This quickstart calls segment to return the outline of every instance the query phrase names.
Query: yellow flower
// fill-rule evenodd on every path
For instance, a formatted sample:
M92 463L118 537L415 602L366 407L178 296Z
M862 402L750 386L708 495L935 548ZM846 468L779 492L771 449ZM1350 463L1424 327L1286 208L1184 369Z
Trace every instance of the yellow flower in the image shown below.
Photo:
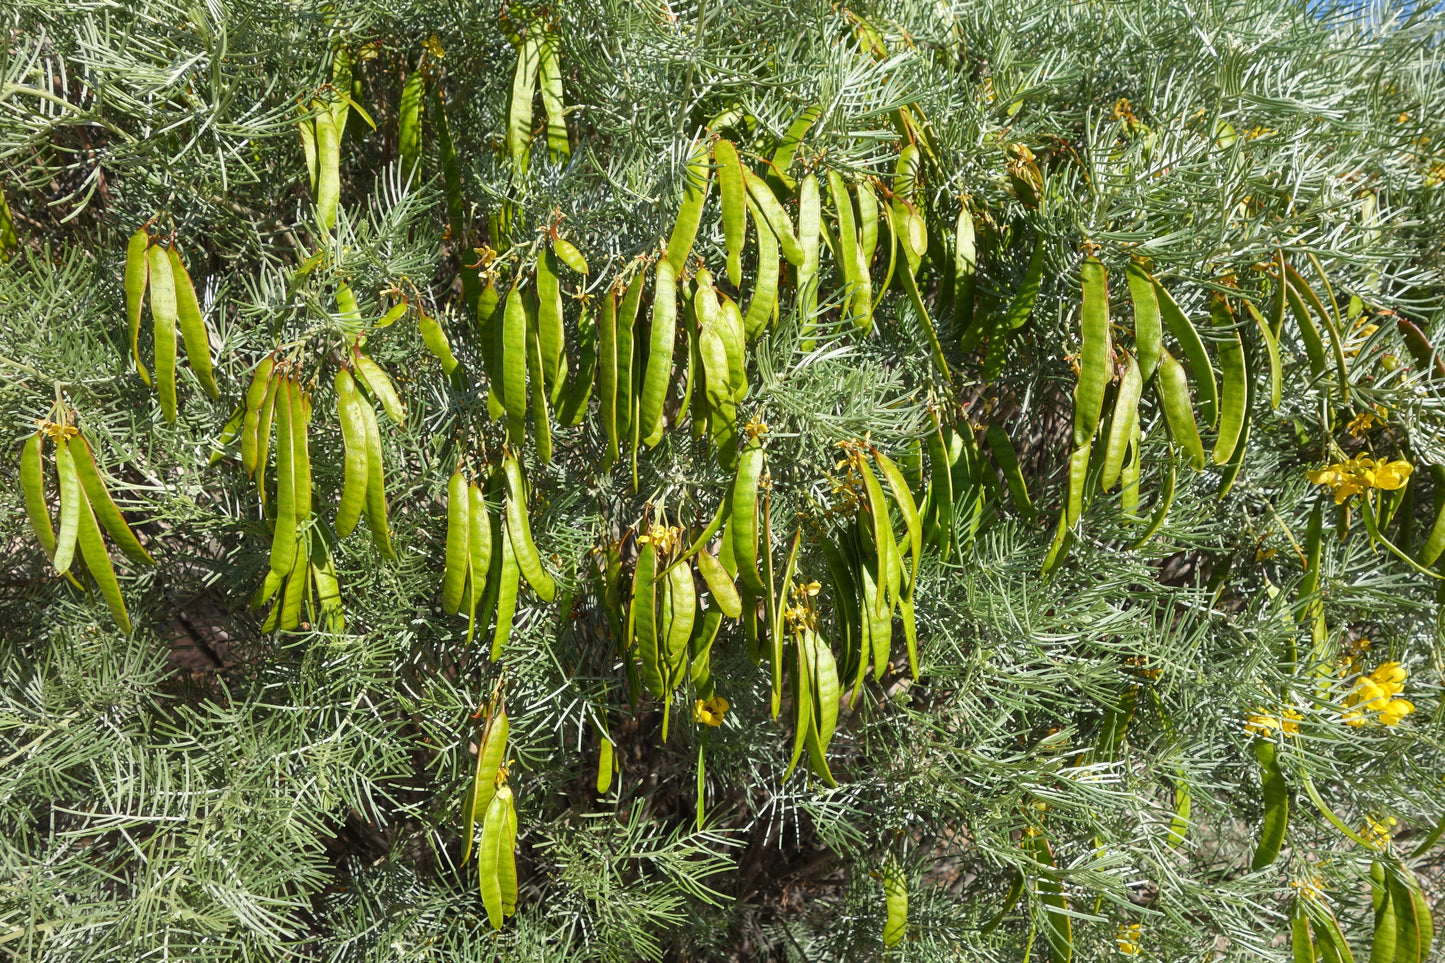
M1398 724L1404 716L1414 712L1414 705L1406 699L1392 699L1379 715L1379 721L1386 726L1392 726Z
M1324 884L1323 880L1319 875L1312 874L1304 879L1292 880L1290 885L1297 890L1299 898L1317 903L1322 903L1324 896L1323 890Z
M1360 828L1360 834L1377 848L1382 848L1390 842L1392 837L1391 828L1398 824L1396 818L1392 816L1379 820L1367 815L1365 824Z
M1366 410L1357 415L1348 423L1347 427L1353 437L1357 437L1374 427L1383 423L1377 412Z
M1396 460L1388 462L1379 462L1372 477L1371 482L1374 487L1384 490L1397 490L1403 487L1408 481L1413 469L1411 464L1403 460Z
M1395 697L1401 693L1409 672L1398 662L1390 661L1382 664L1367 676L1362 675L1356 680L1355 687L1343 701L1348 710L1342 715L1342 721L1349 725L1357 727L1365 725L1369 720L1366 711L1376 712L1379 723L1388 726L1395 726L1407 715L1414 711L1414 705L1407 700Z
M1287 707L1282 712L1283 723L1280 716L1265 712L1263 709L1257 708L1247 716L1245 730L1250 735L1265 737L1280 729L1287 735L1298 735L1301 715L1297 710Z
M1404 460L1378 460L1366 455L1359 455L1345 462L1332 464L1320 469L1309 471L1306 475L1313 484L1330 487L1334 491L1336 504L1341 504L1351 496L1372 488L1391 491L1405 486L1414 468Z
M1132 923L1120 923L1116 930L1116 941L1118 952L1124 955L1135 955L1140 954L1141 926L1138 922Z
M693 716L695 721L712 727L716 727L722 724L725 712L731 707L726 699L719 696L715 696L706 700L698 699L695 703Z

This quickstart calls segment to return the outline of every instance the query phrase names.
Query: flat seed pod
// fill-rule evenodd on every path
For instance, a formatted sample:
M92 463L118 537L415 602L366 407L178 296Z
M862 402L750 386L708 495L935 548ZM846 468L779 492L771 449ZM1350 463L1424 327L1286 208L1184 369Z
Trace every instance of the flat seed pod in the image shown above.
M470 501L468 484L459 469L453 473L448 483L448 495L447 508L448 515L442 600L443 611L448 614L458 614L469 573Z
M807 746L809 731L813 724L812 694L814 689L810 675L811 666L803 645L794 644L795 667L792 676L794 711L794 741L791 758L782 778L785 782L800 761Z
M468 558L466 568L468 574L470 594L468 644L472 640L478 620L476 604L485 594L485 581L491 568L491 558L494 548L492 540L493 525L480 487L474 483L469 486L468 538L467 543ZM482 611L482 620L486 619L490 613Z
M1153 280L1149 275L1145 263L1136 258L1131 260L1126 270L1126 279L1134 314L1134 333L1138 367L1142 382L1146 383L1153 377L1158 365L1162 343L1162 327L1159 303Z
M852 197L840 173L831 169L828 173L829 190L836 209L838 238L837 261L844 288L842 294L848 305L848 316L857 330L866 334L872 327L871 289L861 257Z
M219 398L219 391L214 379L210 353L210 342L195 289L176 248L173 244L167 252L172 269L177 302L177 321L191 368L209 397Z
M398 112L398 137L397 146L403 183L409 185L420 180L422 144L422 111L425 88L425 79L422 71L418 69L408 76L402 88Z
M589 274L589 266L579 249L569 241L559 237L552 240L552 251L558 259L576 273L584 275Z
M56 571L63 575L68 573L75 553L82 506L83 494L74 460L65 437L56 437L56 467L59 497L59 530L52 559Z
M818 179L814 173L810 172L804 176L799 189L798 237L803 256L802 264L798 266L797 285L800 301L799 310L805 329L811 326L813 316L817 308L817 293L820 264L819 247L821 232L821 200ZM764 235L771 235L770 231L759 230L759 274L760 280L768 266L762 260ZM777 259L776 238L772 236L774 276L776 280L776 263ZM751 325L748 337L753 337ZM749 318L753 315L750 307Z
M518 56L513 78L506 130L506 151L512 163L514 182L519 182L528 169L533 121L533 101L540 69L542 49L545 36L540 20L527 25L525 36L518 49Z
M1396 940L1395 963L1426 963L1433 940L1433 923L1429 908L1416 877L1401 861L1385 867L1385 883L1388 890L1388 898L1394 909L1396 921Z
M881 585L876 581L875 570L863 564L858 570L858 577L862 588L860 600L861 616L867 624L867 632L871 653L874 681L880 681L887 670L890 662L892 642L892 621L887 600L886 585Z
M724 615L730 618L740 618L742 609L741 598L733 581L713 555L704 548L695 555L698 570L707 585L713 601Z
M1041 286L1045 255L1045 237L1041 234L1036 237L1034 248L1024 275L1005 312L1005 322L1008 330L1015 330L1023 326L1031 315ZM1104 309L1107 315L1107 283L1105 274L1103 295L1104 299ZM1112 341L1105 339L1105 346L1111 346ZM1092 327L1086 336L1095 333ZM1093 305L1090 310L1096 310L1098 305Z
M614 286L610 285L600 297L601 302L597 323L597 375L598 415L606 441L606 452L603 469L610 468L621 452L617 418L619 366L617 328L617 292Z
M498 795L504 795L505 820L500 848L498 855L498 878L504 916L510 916L515 913L518 896L515 863L515 850L517 831L517 821L512 793L505 785L498 789Z
M932 536L929 541L939 550L941 556L946 560L953 540L954 518L954 495L951 472L943 426L939 422L935 412L933 429L925 438L929 467L928 491L925 499L930 510L922 513L926 533L931 526Z
M1383 866L1376 860L1371 870L1375 903L1374 926L1369 963L1394 963L1398 958L1398 907L1390 887L1385 884Z
M175 282L168 250L158 245L152 245L148 253L150 302L154 333L156 384L163 414L168 422L174 422L176 417L176 386L175 375L177 351L177 308Z
M1270 376L1270 405L1272 410L1278 410L1282 399L1282 367L1277 337L1272 327L1261 315L1252 303L1245 301L1245 308L1255 322L1260 332L1262 340L1265 346Z
M711 152L708 142L704 139L694 143L685 172L683 195L668 243L665 260L670 265L674 277L682 274L695 239L710 186L711 168L709 156Z
M558 383L565 352L562 297L560 283L557 272L557 263L550 249L544 246L538 253L535 263L537 309L537 330L544 383L551 397L551 392Z
M236 407L225 423L212 446L211 452L207 460L208 467L218 464L224 459L229 446L239 438L242 432L246 411L244 403Z
M616 345L617 371L617 385L615 407L619 445L634 438L633 424L636 404L634 397L636 380L642 375L634 351L634 335L641 297L646 278L646 271L638 270L626 288L617 312Z
M560 63L560 38L555 31L548 31L540 50L539 76L542 100L547 119L547 140L549 156L554 165L565 163L572 155L565 120L562 74Z
M336 575L334 561L322 538L312 538L311 571L316 590L317 608L313 610L312 621L324 626L326 631L339 634L345 632L345 621L339 582Z
M1204 467L1204 452L1194 418L1193 407L1188 390L1187 378L1182 367L1167 350L1162 350L1158 377L1157 389L1160 395L1170 433L1176 444L1182 448L1191 466L1198 470Z
M923 541L922 525L919 513L907 481L898 466L878 449L872 448L872 453L902 518L908 538L908 546L911 559L911 569L906 583L910 597L921 560Z
M797 149L805 136L822 112L822 106L814 104L804 108L789 125L773 154L770 167L771 177L777 180L777 185L785 190L792 190L794 184L788 172L792 165Z
M841 694L840 682L835 657L827 642L813 630L806 630L809 641L807 648L811 664L810 674L814 689L812 697L815 728L818 734L819 753L825 754L835 731ZM824 775L825 769L818 775Z
M650 343L646 358L639 404L639 421L636 434L648 447L653 447L661 440L663 429L663 406L673 371L677 301L674 269L668 260L661 260L656 267Z
M350 372L341 368L333 379L337 397L338 418L344 449L343 486L337 511L335 529L338 536L344 538L355 528L366 502L370 471L365 417L360 410L362 403Z
M129 634L132 628L115 573L104 544L99 526L82 489L78 493L78 516L77 541L86 566L107 604L113 618L122 632Z
M544 373L545 363L536 325L532 323L529 327L527 338L527 372L532 391L533 432L538 458L544 465L549 463L551 458L551 417Z
M527 313L520 284L514 283L507 296L500 333L500 349L497 354L497 364L501 374L500 382L494 375L493 389L497 390L507 415L507 433L511 444L521 444L525 438L525 420L527 409Z
M747 225L747 191L743 176L741 162L736 147L728 140L720 138L713 147L714 157L718 167L718 177L727 261L727 272L730 283L735 287L740 286L742 277L741 254L746 239Z
M1083 296L1080 318L1082 344L1079 362L1080 371L1074 397L1073 439L1075 449L1083 448L1091 442L1101 417L1105 390L1111 378L1112 356L1109 322L1109 300L1106 269L1097 258L1090 256L1082 263L1081 274Z
M303 155L307 169L309 186L314 195L317 189L317 156L315 122L310 116L304 116L297 124L298 132L303 151ZM298 107L299 111L305 112L305 107Z
M873 533L873 544L869 546L876 560L876 573L875 582L879 590L876 602L880 616L886 613L890 619L893 599L886 590L895 584L895 576L892 571L895 555L895 539L888 505L876 476L863 457L855 462L858 471L863 480L869 506L869 516Z
M869 180L864 179L859 181L856 190L856 196L861 259L865 266L871 266L877 249L879 220L880 216L878 199Z
M733 401L740 402L747 398L750 388L747 372L746 334L744 318L738 305L724 293L720 298L719 322L728 358L730 387Z
M1248 376L1245 359L1244 347L1237 330L1231 330L1218 347L1222 381L1219 427L1213 460L1216 465L1228 464L1241 440L1248 414ZM1221 296L1215 299L1210 313L1215 327L1232 327L1235 319L1226 299Z
M451 377L460 365L452 350L447 336L436 319L423 314L418 316L418 328L422 339L429 352L439 361L446 376Z
M494 539L494 546L500 551L494 551L494 556L498 558L496 616L496 624L490 658L493 663L499 660L510 637L519 593L521 572L514 553L513 544L505 518L501 522L499 529L494 529L494 535L501 536Z
M1189 365L1196 386L1200 413L1205 424L1212 427L1217 419L1218 387L1204 344L1193 324L1159 281L1155 278L1154 285L1162 319L1179 344ZM1161 347L1161 364L1166 353Z
M20 462L20 477L27 516L31 527L46 555L53 562L56 552L57 542L44 492L43 448L45 435L38 431L27 438L23 447Z
M752 439L739 455L737 470L731 495L730 520L728 527L740 579L744 588L753 595L762 596L766 591L757 567L758 546L758 489L764 464L763 450L756 439Z
M966 335L974 324L974 306L977 265L976 233L973 217L966 199L961 206L955 229L954 255L953 330L962 347Z
M314 118L316 154L316 172L314 196L318 221L323 231L328 232L334 229L339 205L340 183L340 131L331 112L323 107Z
M1136 512L1138 507L1141 470L1142 430L1137 416L1134 420L1129 447L1129 453L1122 467L1120 475L1121 489L1121 509L1128 517Z
M1084 509L1091 448L1089 444L1074 450L1070 457L1068 483L1068 496L1066 506L1067 524L1071 528L1076 525Z
M399 425L405 425L406 413L405 407L386 372L368 356L357 350L352 356L355 372L392 421Z
M1068 903L1058 876L1052 871L1055 864L1048 838L1040 834L1031 836L1025 835L1023 843L1025 850L1035 862L1048 868L1034 878L1034 891L1038 906L1040 925L1054 963L1069 963L1072 957L1073 941L1071 918L1067 915Z
M658 644L656 571L657 553L655 545L649 540L641 546L634 574L631 604L628 611L629 635L633 640L640 667L642 683L654 697L662 698L666 690Z
M795 267L803 264L803 250L786 212L768 184L747 169L743 168L744 177L749 193L762 217L759 223L766 223L776 237L784 257Z
M1251 871L1257 871L1272 864L1278 856L1288 826L1289 804L1288 788L1277 760L1275 744L1267 740L1256 738L1253 746L1255 755L1261 766L1261 787L1265 814L1260 839L1251 861Z
M1350 384L1343 342L1337 322L1338 308L1332 312L1326 309L1319 296L1293 267L1285 261L1284 270L1291 286L1312 307L1324 326L1330 340L1331 353L1336 369L1337 381L1343 402L1348 402ZM1328 282L1317 259L1311 256L1317 272L1328 288Z
M258 469L258 458L261 444L260 428L263 405L272 388L272 373L275 361L274 355L267 355L257 366L246 395L244 417L241 436L242 466L246 476L256 476ZM270 423L268 418L266 429L269 438Z
M1002 473L1016 507L1025 519L1033 519L1034 510L1018 460L1016 452L1007 431L1000 425L990 425L986 434L986 441L997 465Z
M292 432L291 436L297 524L302 525L308 521L311 514L312 492L312 481L309 454L308 426L310 415L310 402L295 378L288 380L286 384L291 394Z
M670 566L666 571L667 593L665 617L665 631L661 636L659 653L665 660L667 671L667 683L669 688L681 681L681 671L685 667L689 641L692 635L697 612L696 590L691 568L686 565Z
M502 462L507 491L505 510L507 529L517 563L522 573L542 600L549 603L555 600L556 588L555 583L543 566L531 533L527 510L525 486L520 465L515 456L508 454Z
M929 341L934 364L947 381L951 381L951 373L944 355L940 341L915 280L910 273L904 272L901 276L901 281L910 303Z
M600 741L596 788L599 795L606 795L609 790L615 770L615 763L613 743L604 736Z
M1189 827L1192 808L1192 798L1187 785L1182 778L1175 778L1173 788L1174 808L1167 836L1168 845L1177 850L1184 845Z
M1108 492L1118 480L1122 471L1125 457L1138 422L1138 407L1145 379L1141 366L1135 357L1126 355L1127 363L1125 372L1120 381L1106 446L1106 454L1100 481L1100 490Z
M745 337L749 340L756 339L776 315L780 267L778 241L773 232L760 228L758 232L758 259L757 274L752 286L752 294L744 320ZM815 229L814 236L814 269L808 292L816 303L816 244L817 234ZM755 222L761 224L762 215L750 200L749 208ZM819 216L817 210L806 212L811 216ZM816 178L812 179L816 195ZM804 285L800 276L799 287ZM813 202L818 203L815 195Z
M149 266L147 253L149 245L148 229L144 226L131 236L128 243L124 277L128 334L130 349L136 369L145 383L150 384L150 376L140 357L138 341L143 299L148 281Z
M390 543L385 488L385 476L382 444L376 415L370 404L360 398L359 410L364 423L366 435L368 477L365 510L373 544L387 558L396 558Z
M481 734L481 743L477 747L477 758L470 787L461 808L462 840L461 862L465 863L471 854L475 824L478 814L485 819L493 797L497 794L497 772L507 757L507 709L503 706L489 719Z
M1435 520L1417 555L1417 560L1423 567L1433 565L1445 550L1445 466L1432 464L1429 468L1432 487Z
M1174 498L1177 482L1177 464L1173 448L1171 445L1167 472L1163 489L1156 500L1154 512L1148 526L1141 536L1131 548L1137 550L1147 543L1159 530L1166 520Z
M107 489L101 476L90 445L83 435L75 435L70 441L68 447L74 461L76 472L87 501L99 524L110 536L115 545L135 564L154 564L154 559L139 542Z
M509 860L513 857L510 851L503 852L506 820L506 803L512 794L508 787L502 786L494 794L485 811L482 838L479 850L479 890L489 921L495 930L500 930L504 920L502 889L499 869L503 860Z
M907 882L901 867L895 862L891 860L884 866L883 877L886 917L882 938L885 946L892 947L901 942L906 934L908 911L908 901Z
M280 587L280 582L289 575L295 563L297 522L296 506L291 407L292 399L287 376L278 379L276 391L275 420L277 434L275 475L276 481L276 515L270 556L268 584L272 591Z
M594 386L599 359L598 338L598 327L589 308L585 306L578 322L579 342L578 346L579 362L560 404L557 417L559 425L563 427L575 427L581 423L586 414Z

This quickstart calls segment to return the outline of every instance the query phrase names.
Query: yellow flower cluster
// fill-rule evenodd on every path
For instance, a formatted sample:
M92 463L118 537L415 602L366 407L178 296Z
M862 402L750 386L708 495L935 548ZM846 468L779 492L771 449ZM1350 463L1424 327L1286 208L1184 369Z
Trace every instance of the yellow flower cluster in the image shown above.
M1290 884L1297 891L1299 898L1317 903L1322 903L1324 898L1324 880L1319 876L1313 873L1304 878L1292 880Z
M1126 670L1138 677L1156 680L1162 675L1162 669L1151 667L1149 660L1145 657L1139 656L1131 656L1125 660Z
M804 629L816 629L816 617L810 599L820 593L821 585L817 581L807 583L795 583L792 589L794 604L784 610L784 619L792 631L796 633Z
M722 723L725 712L731 707L726 699L719 696L715 696L706 700L698 699L695 704L693 713L694 721L702 723L712 727L719 727Z
M1287 735L1298 735L1301 715L1296 709L1286 707L1280 715L1270 714L1258 708L1247 716L1245 730L1250 735L1267 737L1277 730L1281 730Z
M1309 480L1314 484L1328 486L1334 491L1336 504L1342 504L1353 495L1373 488L1391 491L1399 489L1407 483L1412 471L1411 464L1403 460L1374 459L1366 455L1358 455L1345 462L1332 464L1308 473Z
M644 544L651 542L660 554L669 554L679 543L682 536L682 528L675 526L668 526L655 524L650 527L648 534L639 537L638 542Z
M1376 848L1383 848L1392 840L1392 830L1397 824L1395 817L1389 816L1378 820L1371 816L1366 816L1366 821L1360 830L1360 835L1364 837Z
M1385 421L1382 415L1377 411L1365 410L1356 415L1346 426L1353 437L1359 437L1373 428L1383 425Z
M1140 951L1140 944L1142 932L1141 924L1135 922L1129 923L1120 923L1116 930L1116 944L1119 953L1125 955L1138 955Z
M1345 704L1349 709L1344 713L1343 721L1352 726L1364 726L1369 720L1366 710L1378 713L1376 717L1381 724L1388 726L1396 725L1407 715L1414 711L1414 705L1407 700L1394 697L1403 691L1404 683L1408 676L1407 670L1397 662L1385 662L1367 676L1362 675L1357 679L1354 690L1346 697Z

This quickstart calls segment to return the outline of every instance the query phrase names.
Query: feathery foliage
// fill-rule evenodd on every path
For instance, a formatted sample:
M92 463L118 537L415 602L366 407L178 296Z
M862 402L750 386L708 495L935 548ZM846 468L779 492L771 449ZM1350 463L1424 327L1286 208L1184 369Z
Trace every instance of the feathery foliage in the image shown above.
M490 2L17 2L0 9L0 416L10 432L0 499L0 957L17 960L960 959L1299 960L1365 958L1396 925L1395 961L1428 960L1429 939L1402 935L1439 896L1445 793L1441 540L1445 540L1445 365L1441 365L1445 107L1439 15L1390 5L1340 9L1301 1L1089 3L925 0ZM632 579L645 552L673 560L725 503L733 513L710 550L737 577L738 476L760 445L763 593L741 581L742 613L649 684ZM509 636L490 620L506 546L524 546L512 517L493 525L492 558L442 603L454 471L498 519L518 501L555 598L525 571ZM679 252L676 364L651 345L662 265L704 165L711 177L690 251ZM710 285L750 316L772 270L777 302L722 369L747 389L730 393L706 358ZM84 438L141 555L111 523L68 530L63 446L83 463ZM1126 389L1158 290L1187 320L1162 326L1188 397L1144 371L1133 436ZM632 353L613 357L634 388L606 393L600 326L636 271L646 275ZM763 210L770 197L801 234L809 173L819 178L822 232L813 291ZM194 281L203 340L169 333L155 278L172 251ZM42 438L41 495L75 550L68 576L27 515L27 439ZM515 794L515 916L497 872L496 821L469 794L505 785ZM248 393L257 370L276 398L275 457L242 467ZM864 620L885 526L900 544L873 674ZM498 779L476 765L504 704L510 726ZM139 233L148 298L128 316L127 246ZM561 354L545 345L549 269L561 279ZM752 180L744 202L726 192L724 139ZM283 438L305 438L310 512L292 502L298 454ZM667 594L720 595L702 562ZM506 344L510 291L533 339ZM348 496L366 520L354 534L332 521ZM1121 439L1122 486L1105 476L1110 433ZM909 507L921 513L925 548L906 551ZM740 256L726 204L749 209ZM806 753L790 767L796 725L812 720ZM371 362L406 406L394 421ZM384 494L348 474L384 465ZM504 456L526 474L520 490L501 478ZM660 439L635 425L657 403ZM348 421L346 390L371 414ZM668 379L647 398L649 362ZM1185 421L1203 436L1195 468Z

